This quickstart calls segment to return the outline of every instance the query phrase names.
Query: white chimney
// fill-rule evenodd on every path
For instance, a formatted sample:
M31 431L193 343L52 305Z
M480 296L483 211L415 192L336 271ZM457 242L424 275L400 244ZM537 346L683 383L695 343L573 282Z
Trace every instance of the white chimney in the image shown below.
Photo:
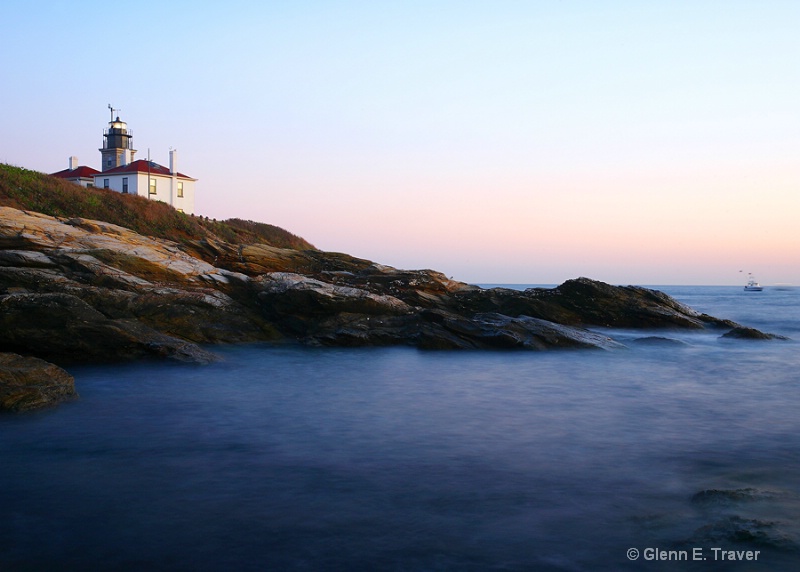
M177 174L177 150L170 150L170 173L174 175L175 174Z
M76 169L78 166L78 157L72 155L69 159L69 169L72 170Z

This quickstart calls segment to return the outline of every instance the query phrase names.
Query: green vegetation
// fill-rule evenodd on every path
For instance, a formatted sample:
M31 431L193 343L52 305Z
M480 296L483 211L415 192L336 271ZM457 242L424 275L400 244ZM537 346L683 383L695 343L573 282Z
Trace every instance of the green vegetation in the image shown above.
M37 212L56 217L76 217L98 220L122 226L141 234L181 242L194 240L215 239L237 244L268 244L276 247L300 250L315 248L303 239L276 226L238 219L218 221L202 217L183 214L164 203L137 196L123 194L101 188L85 188L73 183L34 171L0 163L0 205Z

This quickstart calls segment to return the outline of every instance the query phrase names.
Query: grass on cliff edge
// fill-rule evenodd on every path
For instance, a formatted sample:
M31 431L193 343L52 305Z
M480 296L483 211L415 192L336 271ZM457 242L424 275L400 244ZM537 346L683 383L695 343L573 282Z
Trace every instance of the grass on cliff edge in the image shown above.
M236 244L268 244L272 246L299 250L314 249L312 245L300 237L273 225L238 219L219 221L181 213L165 203L133 195L127 195L100 188L85 188L73 183L35 171L0 163L0 205L37 212L56 217L76 217L98 220L122 226L144 235L167 239L178 242L213 238Z

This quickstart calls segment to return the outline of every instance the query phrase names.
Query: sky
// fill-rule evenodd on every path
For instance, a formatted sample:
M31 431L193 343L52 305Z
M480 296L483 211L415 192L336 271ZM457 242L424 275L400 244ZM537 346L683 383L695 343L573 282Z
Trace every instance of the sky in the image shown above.
M417 1L141 1L131 4L88 1L4 0L0 31L3 85L0 91L0 161L49 173L67 168L70 155L97 169L111 103L132 131L138 155L168 166L169 148L178 149L179 171L197 179L196 212L214 219L237 217L275 224L301 236L320 249L341 252L404 269L432 268L465 282L555 284L580 275L615 284L743 284L750 271L764 284L800 283L800 1L433 0Z

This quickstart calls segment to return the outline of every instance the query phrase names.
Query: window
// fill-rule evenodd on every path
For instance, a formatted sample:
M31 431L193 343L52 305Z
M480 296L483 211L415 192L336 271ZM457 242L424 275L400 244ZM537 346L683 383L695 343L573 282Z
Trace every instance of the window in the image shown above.
M105 178L107 179L102 180L104 181L103 187L104 186L105 189L108 189L110 185L109 183L109 179Z
M184 182L180 181L177 184L177 196L180 197L184 197L184 190L183 183Z
M108 157L107 158L106 164L109 168L112 164L112 159L110 156Z
M152 178L150 179L149 188L149 194L153 195L157 194L157 180Z
M123 177L122 182L122 193L128 194L128 179L127 177Z

